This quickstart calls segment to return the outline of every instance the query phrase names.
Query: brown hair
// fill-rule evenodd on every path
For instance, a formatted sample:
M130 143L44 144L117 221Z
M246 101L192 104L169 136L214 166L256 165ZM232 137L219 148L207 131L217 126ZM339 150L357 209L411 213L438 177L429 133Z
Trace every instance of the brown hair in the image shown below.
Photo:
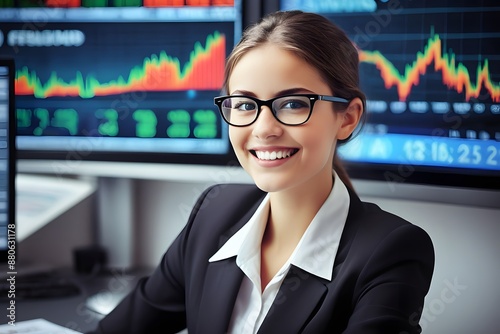
M246 29L242 38L233 50L227 60L223 88L227 94L229 90L228 84L232 71L243 55L254 48L267 43L271 43L279 47L292 52L303 59L318 70L323 79L329 86L332 92L337 96L350 100L357 97L361 99L364 107L366 99L364 94L359 87L359 59L357 50L347 36L344 31L321 15L299 11L280 11L268 15L259 22ZM344 183L352 189L352 185L346 172L337 154L334 157L333 167ZM335 110L340 111L343 106L335 105ZM348 140L339 140L339 144L344 144Z

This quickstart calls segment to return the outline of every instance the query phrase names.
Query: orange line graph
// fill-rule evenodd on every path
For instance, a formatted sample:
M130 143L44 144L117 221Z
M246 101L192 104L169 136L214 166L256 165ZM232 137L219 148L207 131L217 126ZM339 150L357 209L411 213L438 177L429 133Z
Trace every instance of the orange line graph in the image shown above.
M359 50L360 62L368 63L374 65L379 69L386 88L396 87L400 101L406 101L413 87L419 84L420 76L426 74L433 62L434 64L434 71L442 73L442 81L449 89L453 89L460 93L464 93L467 101L473 98L477 98L481 95L481 91L484 90L489 94L494 102L500 102L500 85L492 81L489 68L489 63L488 59L478 63L474 82L468 69L463 63L456 61L456 55L451 52L447 53L443 52L441 38L436 34L432 33L423 51L417 53L415 61L405 66L404 72L402 75L387 58L378 51L373 51Z

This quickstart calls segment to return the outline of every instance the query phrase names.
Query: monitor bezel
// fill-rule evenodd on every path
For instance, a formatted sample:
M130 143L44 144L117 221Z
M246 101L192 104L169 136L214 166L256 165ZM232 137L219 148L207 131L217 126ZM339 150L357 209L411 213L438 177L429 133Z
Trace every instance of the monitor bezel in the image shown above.
M491 171L468 169L462 169L442 167L431 167L411 165L395 164L359 163L355 162L345 161L344 164L350 177L354 179L383 182L394 185L408 184L472 189L483 190L500 190L500 177L497 171Z
M17 253L16 232L16 223L15 219L16 215L16 196L15 185L17 152L15 143L16 133L15 110L15 93L14 89L15 63L14 58L0 57L0 66L8 68L9 88L8 96L9 100L8 113L8 132L7 136L8 158L8 185L7 198L8 202L7 213L8 225L13 225L15 228L8 228L8 240L14 241L13 245L8 243L8 248L5 250L0 250L0 264L7 264L11 260L15 261ZM9 252L11 246L15 247Z

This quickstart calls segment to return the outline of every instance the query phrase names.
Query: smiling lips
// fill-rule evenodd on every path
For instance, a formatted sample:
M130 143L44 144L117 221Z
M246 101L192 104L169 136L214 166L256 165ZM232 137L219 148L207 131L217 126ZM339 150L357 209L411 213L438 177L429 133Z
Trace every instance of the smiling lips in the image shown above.
M258 159L263 160L274 160L287 158L295 154L298 150L296 149L284 149L286 150L270 151L260 151L252 150L252 152Z

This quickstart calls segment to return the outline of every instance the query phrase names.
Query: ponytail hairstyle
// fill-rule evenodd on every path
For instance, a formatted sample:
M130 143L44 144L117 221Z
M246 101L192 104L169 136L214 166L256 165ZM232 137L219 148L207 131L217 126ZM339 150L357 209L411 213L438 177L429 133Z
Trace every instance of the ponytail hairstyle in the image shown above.
M224 76L223 89L225 93L229 92L228 83L234 68L241 58L248 52L257 47L268 43L293 53L317 69L322 78L336 96L351 100L357 97L362 101L364 111L366 103L366 97L359 87L359 59L357 50L344 31L324 17L318 14L305 12L297 10L291 11L280 11L267 15L259 22L246 29L241 39L227 59ZM333 162L333 167L341 179L349 188L353 189L352 184L336 151ZM332 103L335 112L341 112L346 110L346 104ZM339 146L351 139L352 135L346 139L337 141ZM356 131L357 133L365 118L365 112Z

